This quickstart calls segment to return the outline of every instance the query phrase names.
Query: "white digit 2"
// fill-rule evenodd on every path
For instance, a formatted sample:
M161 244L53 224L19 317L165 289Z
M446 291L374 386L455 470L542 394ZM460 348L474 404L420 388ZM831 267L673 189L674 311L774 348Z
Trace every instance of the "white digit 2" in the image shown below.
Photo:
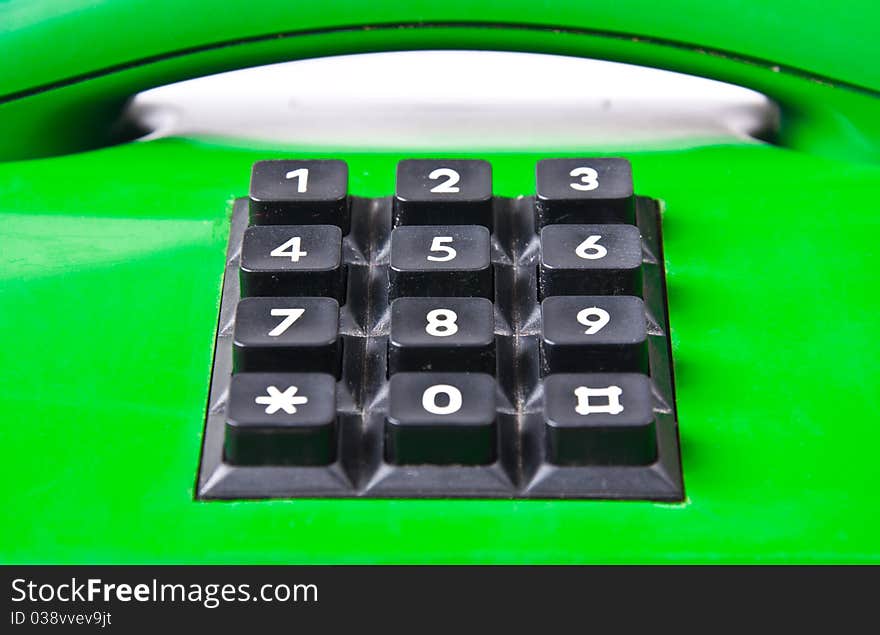
M445 262L454 259L457 255L457 251L450 246L442 244L445 243L451 243L454 238L446 236L448 237L434 237L430 249L433 252L444 252L445 256L436 256L428 255L426 260L438 262Z
M297 193L303 193L307 191L308 172L309 172L307 168L301 168L288 172L284 175L286 179L297 179Z
M597 189L599 187L598 174L595 169L588 167L580 167L573 169L570 173L570 177L581 177L579 182L570 183L571 188L581 191L589 191Z
M284 317L281 323L280 323L268 333L269 336L276 337L281 335L303 315L305 309L299 308L294 308L290 309L271 309L270 315L274 317Z
M452 414L458 411L462 405L462 397L461 393L455 386L440 384L431 386L423 392L422 405L427 412L438 415L443 415ZM444 393L448 399L448 404L444 406L437 405L437 396Z
M455 185L460 181L460 176L458 172L449 168L439 168L434 170L429 174L428 178L434 180L446 178L447 180L438 184L429 191L433 193L457 193L461 190Z
M270 252L270 256L283 257L290 257L291 262L298 262L300 258L306 256L307 252L301 250L301 237L294 237L277 247ZM289 246L289 252L287 250Z
M584 259L600 259L606 256L608 252L606 248L597 242L601 239L601 235L591 235L576 247L575 251L576 255Z
M454 311L447 309L435 309L428 312L426 316L427 321L426 332L430 335L438 337L450 336L458 332L458 327L456 323L457 315Z
M598 307L584 308L577 314L576 318L579 323L588 327L584 334L592 335L596 333L609 323L610 319L610 314L606 311Z

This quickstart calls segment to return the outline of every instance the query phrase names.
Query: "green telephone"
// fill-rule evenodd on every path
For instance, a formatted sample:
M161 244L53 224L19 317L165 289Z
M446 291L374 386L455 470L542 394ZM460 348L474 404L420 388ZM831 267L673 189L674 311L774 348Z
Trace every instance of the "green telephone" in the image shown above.
M0 251L2 258L0 398L4 523L0 531L0 557L7 563L718 562L880 562L878 498L880 419L875 258L879 223L872 207L880 182L880 75L876 32L880 9L866 0L841 4L738 0L605 3L445 2L227 3L111 0L56 3L12 0L0 8ZM487 213L468 236L429 236L434 261L452 257L457 240L502 242L484 277L447 280L447 294L492 297L484 285L504 286L504 223L533 218L536 165L551 159L578 159L564 170L587 195L604 172L577 165L580 157L626 157L639 197L621 207L656 256L653 301L665 352L651 352L651 371L668 368L667 404L666 441L617 453L631 474L663 456L666 489L604 490L562 480L553 491L528 490L524 459L511 458L511 482L481 490L404 485L420 469L397 469L398 487L319 485L297 490L299 475L331 460L320 426L310 428L309 446L297 445L302 473L265 465L245 468L236 489L211 488L253 450L229 436L211 440L212 387L229 380L232 351L223 347L225 295L261 280L225 272L250 223L262 231L261 214L273 214L249 188L253 164L269 159L299 162L284 172L298 190L320 165L346 165L353 241L336 284L351 285L374 264L367 247L359 253L356 215L384 209L403 235L420 231L399 182L407 160L436 158L430 146L417 153L380 148L373 152L233 144L189 137L120 142L113 123L129 97L149 87L238 68L307 57L417 49L529 51L613 60L690 73L754 88L780 105L780 130L773 142L733 141L676 149L471 151L441 153L491 170L491 190L466 213ZM411 444L410 428L394 424L375 443L395 444L379 462L432 462L441 482L456 461L490 463L480 430L447 446ZM408 388L442 416L495 368L468 386L420 385ZM266 410L294 410L306 393L273 386ZM544 297L556 296L550 263L508 275L533 275ZM450 308L428 317L429 336L458 328ZM391 263L392 292L416 296L420 287ZM376 355L364 335L362 357L330 347L323 364L345 355L364 366ZM284 237L275 249L292 262L312 248ZM608 313L598 305L576 309L587 332ZM572 244L588 258L606 248L586 233ZM437 185L458 193L448 166L437 166ZM633 407L606 387L606 412ZM370 405L352 405L361 418L341 426L369 425ZM463 223L460 216L430 212L432 224ZM277 295L294 295L313 278L296 280ZM261 494L261 477L282 484ZM546 215L538 183L538 224ZM546 341L540 362L554 366ZM587 389L577 404L590 413ZM562 450L555 462L578 462ZM407 365L403 344L394 363ZM499 475L481 467L480 479Z

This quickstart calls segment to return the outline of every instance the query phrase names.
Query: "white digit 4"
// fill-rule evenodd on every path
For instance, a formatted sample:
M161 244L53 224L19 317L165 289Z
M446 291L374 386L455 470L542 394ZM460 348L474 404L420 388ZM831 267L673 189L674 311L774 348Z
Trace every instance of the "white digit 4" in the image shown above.
M307 168L300 168L295 170L287 172L285 175L286 179L297 179L297 193L303 193L307 191L308 173L309 172Z
M610 314L606 311L598 307L584 308L577 314L576 318L579 323L588 327L584 334L591 335L596 333L609 323L610 319Z
M454 311L447 309L435 309L428 312L426 316L427 321L426 332L430 335L438 337L443 337L452 335L458 332L458 327L456 323L457 315Z
M584 259L600 259L606 256L608 252L606 247L597 243L601 239L601 235L591 235L576 247L575 251L576 255Z
M579 182L570 183L570 187L576 190L583 191L589 191L597 189L599 187L598 174L595 169L588 167L579 167L574 169L570 173L570 177L580 177Z
M293 308L289 309L271 309L270 315L274 317L284 317L281 323L280 323L268 333L269 336L276 337L281 335L303 315L305 309L299 308Z
M458 172L449 168L439 168L434 170L429 174L428 178L432 180L437 180L445 177L447 180L440 183L431 189L430 192L435 193L457 193L461 190L455 185L460 181L460 176Z
M452 260L457 256L457 251L452 247L442 243L451 243L454 238L446 236L447 237L434 237L430 249L433 252L442 252L446 255L440 256L428 255L426 260L438 262L446 262Z
M292 262L298 262L300 258L306 256L308 252L301 250L301 237L294 237L277 247L270 252L270 256L281 257L289 257Z
M422 405L427 412L438 415L443 415L452 414L458 411L462 406L462 397L461 393L455 386L440 384L431 386L423 392ZM437 396L444 393L448 399L448 404L444 406L437 405Z

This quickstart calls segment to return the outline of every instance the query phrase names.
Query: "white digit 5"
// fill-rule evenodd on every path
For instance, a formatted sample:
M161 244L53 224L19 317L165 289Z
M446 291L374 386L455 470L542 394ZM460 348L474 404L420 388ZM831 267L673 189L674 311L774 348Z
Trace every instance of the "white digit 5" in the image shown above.
M609 323L610 319L610 314L606 311L598 307L584 308L577 314L576 318L579 323L588 327L584 334L592 335L596 333Z
M570 176L575 177L581 177L579 182L570 183L571 188L581 191L589 191L597 189L599 187L598 174L595 169L588 167L579 167L574 169L570 172Z
M436 256L428 255L426 260L438 262L446 262L454 259L457 255L457 250L442 243L451 243L454 238L446 236L448 237L434 237L430 249L433 252L444 252L445 255L441 256Z
M601 239L601 235L591 235L576 247L575 251L576 255L584 259L600 259L606 256L608 252L606 248L597 242Z
M457 315L454 311L447 309L435 309L428 312L426 316L427 321L426 332L430 335L438 337L450 336L458 332L458 327L456 323Z
M276 337L281 335L303 315L305 309L299 308L294 308L290 309L271 309L270 315L274 317L284 317L281 323L280 323L268 333L269 336Z
M432 180L437 180L445 177L447 180L440 183L431 189L430 192L435 193L457 193L461 190L455 185L460 181L460 176L458 172L449 168L439 168L434 170L429 174L428 178Z
M452 414L458 411L462 405L462 397L461 393L455 386L439 384L431 386L423 392L422 405L427 412L438 415L443 415ZM437 405L437 397L441 394L447 395L448 400L448 404L444 406Z
M301 168L285 173L285 179L297 179L297 193L303 193L307 191L308 172L309 172L307 168Z
M294 237L274 249L270 253L271 256L282 257L290 257L291 262L298 262L300 258L306 256L307 252L301 250L301 237Z

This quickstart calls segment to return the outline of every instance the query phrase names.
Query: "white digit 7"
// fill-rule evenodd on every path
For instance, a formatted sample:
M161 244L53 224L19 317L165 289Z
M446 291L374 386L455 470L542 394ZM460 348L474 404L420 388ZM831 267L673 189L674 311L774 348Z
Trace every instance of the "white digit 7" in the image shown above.
M578 257L585 259L600 259L606 256L608 252L606 247L597 243L601 239L601 235L591 235L576 247L575 252Z
M428 255L426 260L438 262L446 262L454 259L457 255L457 251L452 247L442 244L453 241L453 237L434 237L430 249L433 252L445 252L445 256L436 256Z
M274 317L284 317L281 323L280 323L268 333L269 336L274 337L280 336L294 324L303 314L306 309L298 308L293 308L291 309L271 309L270 315Z
M309 172L307 168L301 168L285 173L285 179L297 179L297 193L305 193L307 189L308 174Z
M439 168L434 170L429 174L428 178L432 180L440 179L445 177L447 180L438 184L429 191L433 193L457 193L461 190L455 185L460 181L460 176L458 172L449 168Z
M599 187L598 174L595 169L588 167L579 167L574 169L570 172L570 176L575 177L580 177L580 182L570 183L571 188L581 191L589 191L597 189Z
M277 247L270 252L270 256L281 257L290 257L291 262L298 262L300 258L305 256L309 253L301 250L301 237L294 237ZM289 246L289 251L286 250Z

